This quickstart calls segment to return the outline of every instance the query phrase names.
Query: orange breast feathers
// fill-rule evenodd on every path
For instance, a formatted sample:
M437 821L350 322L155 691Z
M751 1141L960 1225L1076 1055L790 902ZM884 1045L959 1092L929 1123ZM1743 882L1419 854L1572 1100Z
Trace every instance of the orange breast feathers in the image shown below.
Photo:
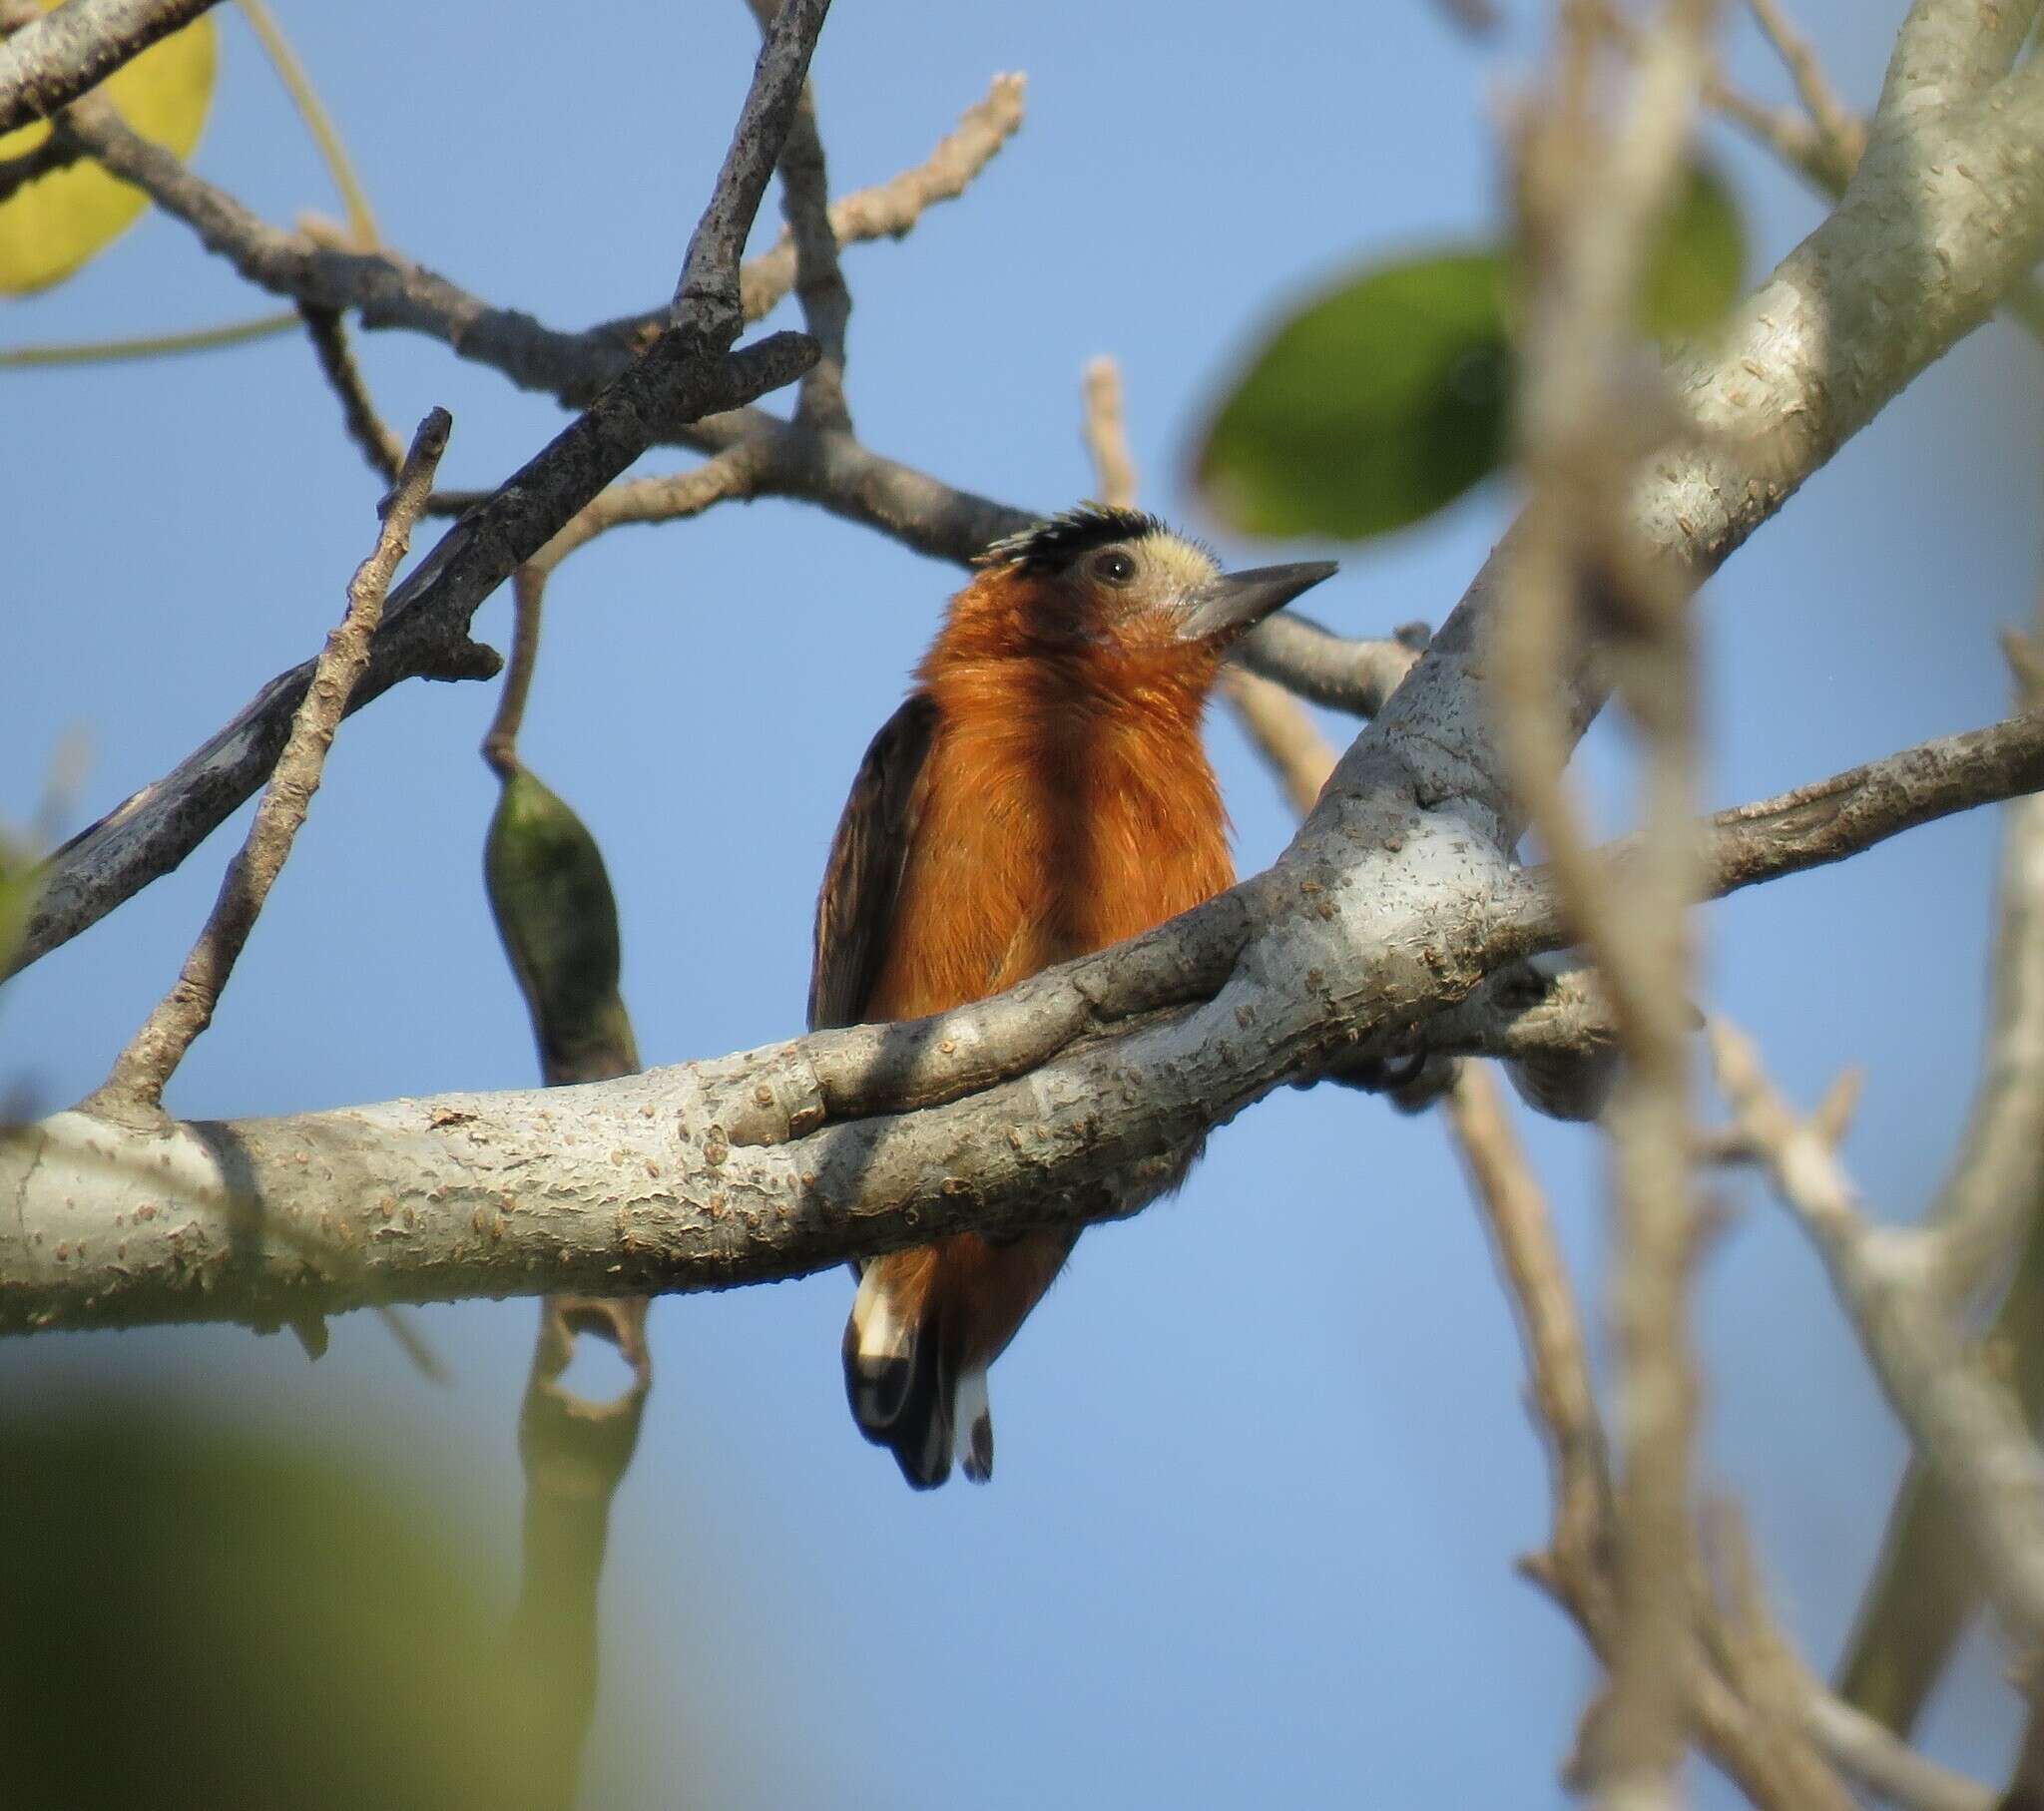
M1083 660L983 661L952 656L941 638L921 676L938 708L921 818L904 866L891 945L867 1007L871 1020L911 1019L997 993L1050 965L1106 947L1157 925L1234 884L1226 815L1200 736L1202 696L1170 675L1147 686L1128 672L1089 673Z
M1227 821L1201 738L1201 718L1226 649L1242 632L1333 570L1309 564L1223 575L1210 555L1149 517L1087 505L987 549L976 577L955 599L918 675L919 685L872 740L839 823L819 898L809 1017L812 1026L919 1018L1000 992L1047 967L1146 932L1232 884ZM865 1260L841 1348L848 1404L864 1437L891 1450L907 1482L921 1490L943 1484L956 1459L969 1479L988 1480L994 1456L986 1373L1059 1271L1078 1233L1063 1227L994 1241L970 1232Z

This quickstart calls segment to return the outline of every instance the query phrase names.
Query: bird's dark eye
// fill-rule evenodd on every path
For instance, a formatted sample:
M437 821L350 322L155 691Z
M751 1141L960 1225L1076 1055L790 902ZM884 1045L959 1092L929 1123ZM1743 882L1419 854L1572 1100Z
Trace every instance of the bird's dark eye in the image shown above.
M1096 580L1112 585L1126 585L1136 576L1136 565L1131 555L1119 550L1108 550L1094 556L1090 564L1090 573Z

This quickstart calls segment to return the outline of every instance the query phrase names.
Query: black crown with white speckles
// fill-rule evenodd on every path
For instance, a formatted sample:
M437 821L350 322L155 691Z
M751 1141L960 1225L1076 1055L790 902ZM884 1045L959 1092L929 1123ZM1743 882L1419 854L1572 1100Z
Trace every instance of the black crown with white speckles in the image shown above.
M1170 532L1157 516L1131 509L1088 502L1039 522L1020 532L991 543L978 558L977 564L988 566L1014 566L1038 570L1062 567L1083 553L1098 547Z

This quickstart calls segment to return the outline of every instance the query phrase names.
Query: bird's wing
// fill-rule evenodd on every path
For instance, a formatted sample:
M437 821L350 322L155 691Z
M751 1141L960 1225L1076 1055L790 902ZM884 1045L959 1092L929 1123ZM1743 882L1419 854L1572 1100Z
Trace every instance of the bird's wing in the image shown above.
M936 704L925 691L913 692L877 732L866 751L838 822L817 902L807 1020L811 1031L860 1023L890 942L901 878L927 792L925 769L937 718Z

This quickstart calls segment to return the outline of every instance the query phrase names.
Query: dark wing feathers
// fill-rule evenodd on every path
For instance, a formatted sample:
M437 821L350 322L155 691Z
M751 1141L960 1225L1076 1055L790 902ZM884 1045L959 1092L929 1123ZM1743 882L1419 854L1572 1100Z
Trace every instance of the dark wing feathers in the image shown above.
M889 944L901 878L925 797L924 771L937 719L937 707L926 691L913 692L879 730L865 752L835 832L816 908L813 963L807 1014L809 1030L865 1023L866 1007Z

